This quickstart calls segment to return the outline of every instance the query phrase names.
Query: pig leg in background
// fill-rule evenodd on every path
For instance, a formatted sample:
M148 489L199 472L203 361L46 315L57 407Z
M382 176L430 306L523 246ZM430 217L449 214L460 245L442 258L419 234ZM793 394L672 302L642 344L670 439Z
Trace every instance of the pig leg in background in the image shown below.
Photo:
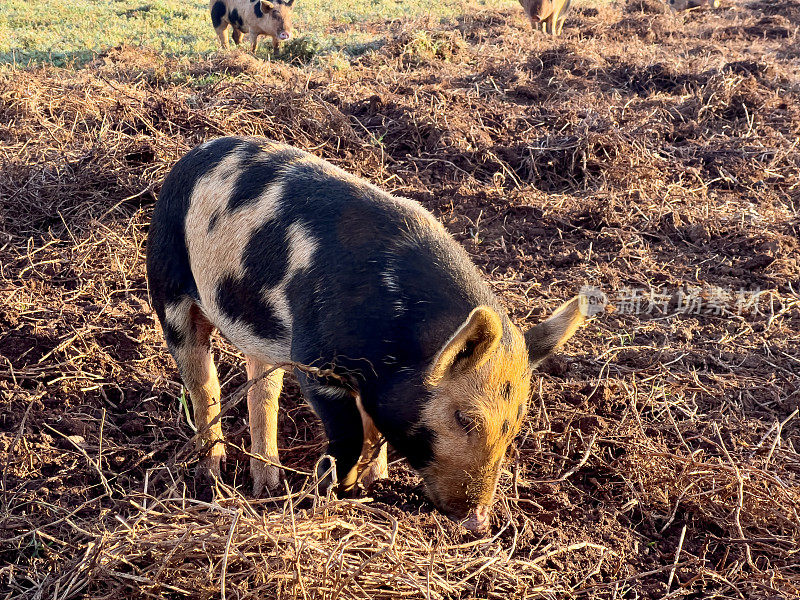
M262 456L268 463L254 457L250 457L250 469L253 480L253 493L255 497L260 496L266 487L270 490L276 490L281 484L281 468L278 454L277 435L278 402L282 387L284 373L283 369L276 369L264 376L272 366L248 357L246 365L248 379L261 378L249 388L247 395L251 436L251 454Z
M175 304L167 304L166 309L166 331L175 331L179 335L167 335L167 345L176 362L181 378L188 391L193 406L194 420L198 432L196 445L202 456L197 471L197 476L206 479L220 478L220 464L225 458L224 438L219 418L221 393L216 369L212 358L210 338L214 328L194 302L185 299Z
M544 22L545 26L545 31L549 33L554 36L557 35L556 28L556 11L550 14Z
M228 22L225 17L226 11L224 1L220 0L211 4L211 14L212 24L223 49L229 49L226 32L229 23Z
M219 26L215 28L217 34L222 48L226 50L229 49L229 45L226 32L228 25L227 23L224 23Z
M368 488L375 481L388 477L387 445L382 435L375 426L371 418L359 406L364 434L364 440L357 468L357 477L359 482L364 488Z
M571 0L567 0L561 9L558 18L556 22L556 34L559 35L561 34L563 28L564 22L571 6Z
M256 53L258 46L258 34L254 33L250 33L249 38L252 53Z
M303 394L307 402L322 422L329 442L325 453L332 456L336 462L336 474L339 490L347 495L356 489L358 471L357 466L362 451L364 437L361 416L355 400L350 390L341 387L321 385L310 377L301 372L297 372ZM317 468L317 475L320 479L330 466L328 461L321 461ZM327 480L320 480L319 487L322 492L326 491L332 483L330 475Z
M242 36L242 31L234 27L232 30L232 38L234 42L237 46L240 45Z

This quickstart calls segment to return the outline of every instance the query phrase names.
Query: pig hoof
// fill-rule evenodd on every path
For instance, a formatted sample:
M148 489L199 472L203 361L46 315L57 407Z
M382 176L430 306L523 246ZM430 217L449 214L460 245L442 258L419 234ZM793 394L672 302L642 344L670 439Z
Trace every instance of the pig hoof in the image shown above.
M222 467L226 461L226 456L224 446L220 443L216 443L206 456L201 459L196 468L195 477L202 482L213 486L214 481L222 479L221 473Z
M374 462L366 467L361 477L361 484L366 490L375 482L379 480L388 478L388 469L386 464L379 464L378 462Z
M260 497L264 494L265 489L269 492L275 492L280 490L283 479L283 472L281 468L273 464L267 464L260 460L256 459L251 459L251 475L253 479L253 497Z

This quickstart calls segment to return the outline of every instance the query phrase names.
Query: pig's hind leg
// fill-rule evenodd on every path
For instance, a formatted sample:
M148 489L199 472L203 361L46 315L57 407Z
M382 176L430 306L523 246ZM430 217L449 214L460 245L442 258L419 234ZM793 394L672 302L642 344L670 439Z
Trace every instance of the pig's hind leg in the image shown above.
M265 487L275 491L281 484L281 468L278 454L277 435L278 402L282 387L284 371L267 364L247 357L247 379L258 379L249 389L247 396L251 437L251 449L250 468L253 481L253 494L257 497L261 495Z
M175 302L166 304L162 323L168 348L175 360L184 385L188 391L193 406L194 420L197 429L196 446L202 456L196 473L201 479L220 477L220 466L225 457L224 441L220 420L220 405L221 395L219 382L211 351L211 337L214 327L192 299L185 297Z
M211 6L211 12L212 24L219 39L222 49L229 49L226 31L229 24L226 18L226 9L223 0L219 0Z
M234 27L232 29L232 33L231 35L234 42L237 46L240 45L242 37L242 31Z
M227 24L223 24L220 28L216 28L215 30L217 34L222 48L226 50L229 50L229 45L226 32L227 28Z

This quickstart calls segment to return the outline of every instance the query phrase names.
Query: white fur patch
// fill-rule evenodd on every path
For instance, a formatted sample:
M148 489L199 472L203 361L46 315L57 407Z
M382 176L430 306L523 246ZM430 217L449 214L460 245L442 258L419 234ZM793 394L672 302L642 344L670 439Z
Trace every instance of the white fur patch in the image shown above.
M290 279L296 272L307 269L311 266L314 253L318 248L318 242L309 233L305 227L298 223L293 223L288 227L289 251L289 268L286 279Z
M397 294L400 290L396 274L391 270L386 270L381 276L383 282L388 291L393 294Z
M186 298L177 303L167 304L165 307L165 312L166 322L176 330L185 335L191 330L191 325L189 317L189 309L192 301Z
M228 276L243 277L242 256L248 242L258 228L277 217L283 187L280 180L267 187L257 199L238 210L229 213L227 206L241 171L242 151L234 151L224 158L211 172L199 179L195 185L185 223L185 231L192 272L198 287L200 302L206 315L227 338L245 354L268 363L281 362L289 359L291 322L284 319L287 312L275 308L290 334L279 340L266 340L257 335L247 323L229 318L216 304L216 292L219 281ZM213 229L209 233L209 225L213 215L216 219Z
M318 385L315 390L317 393L333 400L341 400L350 397L350 392L342 387L334 386Z
M310 235L305 227L298 223L292 223L288 228L287 237L289 246L288 250L289 262L285 277L276 287L263 291L263 299L272 306L283 323L291 330L292 318L287 292L287 287L297 273L307 269L312 265L313 256L318 247L318 242Z

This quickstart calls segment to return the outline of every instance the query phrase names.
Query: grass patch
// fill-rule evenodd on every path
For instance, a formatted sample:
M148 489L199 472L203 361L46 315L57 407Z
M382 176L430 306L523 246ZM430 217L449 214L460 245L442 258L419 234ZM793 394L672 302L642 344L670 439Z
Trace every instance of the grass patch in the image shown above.
M51 0L44 5L26 0L1 0L0 5L0 63L52 63L60 66L79 65L91 60L95 53L123 43L149 47L172 56L205 56L217 50L217 39L212 29L207 1L159 0L145 3L140 0ZM277 56L306 62L317 54L341 51L354 56L377 46L383 34L382 28L369 24L424 16L448 20L467 11L517 4L509 0L448 0L432 3L421 0L345 0L333 3L316 0L297 0L295 11L295 27L298 38ZM272 53L269 43L262 43L257 56L266 57Z

